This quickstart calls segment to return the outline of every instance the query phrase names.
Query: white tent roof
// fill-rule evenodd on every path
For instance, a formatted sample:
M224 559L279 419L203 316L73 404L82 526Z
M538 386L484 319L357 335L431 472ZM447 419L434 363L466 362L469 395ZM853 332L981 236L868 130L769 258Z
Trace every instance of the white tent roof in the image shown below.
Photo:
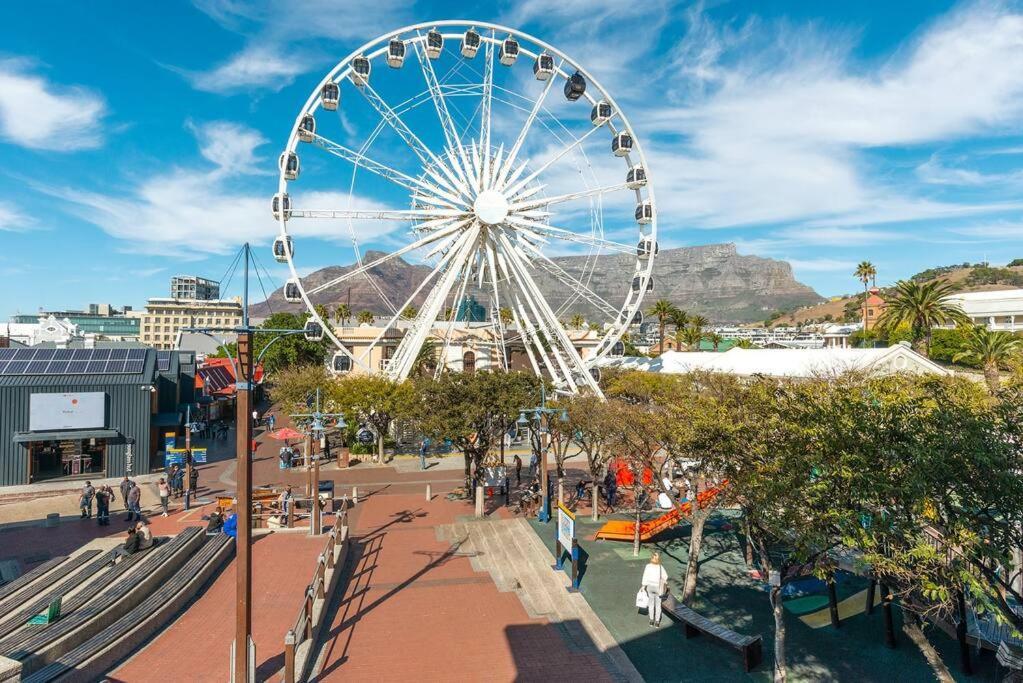
M900 372L946 374L951 372L914 351L906 345L899 344L888 348L868 349L751 349L733 348L724 353L704 352L684 352L668 351L655 359L628 357L609 359L604 365L628 369L673 373L684 373L697 371L716 372L746 376L760 375L793 378L830 377L853 371L883 374Z

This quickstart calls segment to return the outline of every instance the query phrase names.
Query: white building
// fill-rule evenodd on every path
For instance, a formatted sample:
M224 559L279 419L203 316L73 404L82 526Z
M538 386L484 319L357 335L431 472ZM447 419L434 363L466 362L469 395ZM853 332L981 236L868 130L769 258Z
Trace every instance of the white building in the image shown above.
M66 346L69 341L82 340L87 336L80 334L78 326L65 319L59 319L51 314L35 323L0 323L0 337L6 337L15 342L28 346L33 346L45 342L51 342L60 347Z
M859 372L882 375L901 373L950 375L952 372L917 353L906 344L901 343L887 348L867 349L748 349L734 348L722 353L694 352L667 352L654 359L630 357L603 359L600 366L678 374L701 371L731 374L747 377L762 376L797 378L835 377L848 372Z
M988 329L1010 331L1023 330L1023 289L1013 289L1011 290L973 292L955 294L949 297L950 301L958 303L965 313L977 324L987 325Z

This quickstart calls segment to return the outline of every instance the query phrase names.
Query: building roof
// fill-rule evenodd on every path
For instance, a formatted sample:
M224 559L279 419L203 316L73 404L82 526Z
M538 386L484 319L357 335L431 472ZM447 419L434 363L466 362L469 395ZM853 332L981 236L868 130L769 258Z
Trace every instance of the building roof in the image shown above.
M30 375L23 374L13 375L0 375L0 387L83 387L125 385L135 384L140 386L151 385L155 375L156 353L151 349L146 349L145 357L141 372L137 373L96 374Z
M793 378L831 377L851 371L884 374L902 372L944 374L952 374L949 370L918 354L906 345L899 344L888 348L864 349L749 349L734 348L724 353L697 353L668 351L656 359L620 358L607 359L602 365L655 372L682 373L698 371L717 372L746 376L758 375Z
M974 292L965 292L953 294L948 298L957 300L970 301L1018 300L1023 299L1023 289L1010 289L1008 290L982 291Z

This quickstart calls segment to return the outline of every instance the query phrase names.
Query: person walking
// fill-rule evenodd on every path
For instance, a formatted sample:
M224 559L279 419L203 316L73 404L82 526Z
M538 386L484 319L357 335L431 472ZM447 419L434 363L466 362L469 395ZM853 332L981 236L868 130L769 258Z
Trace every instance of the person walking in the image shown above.
M427 437L422 440L420 451L420 469L424 471L427 469L426 456L429 446L430 441Z
M197 466L193 462L189 476L189 488L193 497L195 496L198 487L199 471Z
M129 522L142 520L142 516L140 507L141 491L136 482L132 481L128 494L126 498L126 503L128 511L128 516L125 521Z
M515 470L517 487L521 485L521 477L522 461L521 457L517 454L515 454L513 459Z
M125 506L125 510L128 511L128 495L133 483L126 474L119 485L120 492Z
M80 505L81 519L87 519L92 517L92 505L96 490L88 480L82 488L80 500Z
M659 628L662 616L662 597L666 594L668 574L661 564L660 553L654 552L649 563L645 566L642 578L642 588L646 591L648 599L648 613L650 626Z
M97 491L95 496L97 508L97 522L99 526L105 526L109 525L109 511L110 505L113 500L114 496L113 490L107 485L102 485Z
M164 478L160 478L158 485L158 491L162 508L163 509L162 516L167 517L169 513L169 500L171 492L170 486Z
M529 474L531 478L536 478L539 465L539 458L537 452L533 451L530 461L529 468Z
M181 498L184 494L184 485L185 471L183 467L179 467L176 473L173 485L176 491L176 497Z

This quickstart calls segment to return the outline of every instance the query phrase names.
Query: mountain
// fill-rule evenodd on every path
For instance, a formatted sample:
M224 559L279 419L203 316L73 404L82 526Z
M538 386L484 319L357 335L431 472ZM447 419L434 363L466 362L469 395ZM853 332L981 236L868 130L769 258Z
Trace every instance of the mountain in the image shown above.
M813 289L795 280L788 262L754 256L738 255L734 244L722 244L661 250L654 260L654 288L643 300L647 304L663 297L689 312L702 314L714 322L745 322L764 319L769 312L816 304L824 300ZM396 306L402 304L432 268L410 264L400 259L395 259L369 271L373 277L356 277L342 286L330 288L310 298L315 305L323 304L331 312L341 303L349 302L353 312L369 310L382 315L388 310L373 286L378 287ZM608 254L593 258L570 256L551 259L566 272L582 280L588 272L590 289L618 308L632 280L636 258L626 254ZM532 275L554 309L558 311L570 296L560 279L538 267ZM308 290L350 271L354 265L326 267L302 279L303 286ZM253 306L253 315L265 316L271 311L302 310L302 305L285 303L280 288L265 302ZM595 316L596 309L585 301L577 299L558 313L563 319L576 313L602 321L604 316ZM363 257L364 264L382 256L381 252L369 251ZM484 305L488 304L487 292L472 292ZM420 307L426 295L425 289L413 302Z

